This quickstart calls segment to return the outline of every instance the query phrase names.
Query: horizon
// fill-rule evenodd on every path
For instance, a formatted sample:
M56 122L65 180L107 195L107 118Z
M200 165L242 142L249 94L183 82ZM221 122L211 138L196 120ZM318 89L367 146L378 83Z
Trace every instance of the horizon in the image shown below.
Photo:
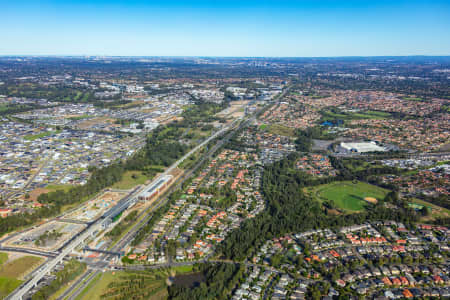
M21 57L60 58L87 58L91 57L104 58L233 58L242 59L249 58L260 59L264 58L271 59L287 59L312 58L310 59L319 58L404 58L427 57L435 57L450 58L450 54L434 55L423 54L411 55L353 55L331 56L230 56L198 55L126 55L113 55L91 54L19 54L0 54L0 57Z
M441 0L383 1L295 1L254 0L246 1L217 1L195 0L187 4L182 1L141 1L99 0L95 1L79 0L62 1L46 0L38 3L28 0L5 3L0 14L0 26L9 29L1 32L0 56L120 56L216 57L305 57L446 56L450 56L450 39L448 33L450 26L450 2Z

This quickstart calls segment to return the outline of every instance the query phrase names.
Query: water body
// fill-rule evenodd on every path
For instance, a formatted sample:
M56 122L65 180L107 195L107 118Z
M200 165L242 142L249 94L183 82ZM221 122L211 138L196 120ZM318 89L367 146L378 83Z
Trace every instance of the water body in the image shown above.
M199 286L200 284L206 280L206 278L202 272L198 272L198 273L185 274L176 276L175 277L171 277L170 280L172 284L177 286L191 288Z

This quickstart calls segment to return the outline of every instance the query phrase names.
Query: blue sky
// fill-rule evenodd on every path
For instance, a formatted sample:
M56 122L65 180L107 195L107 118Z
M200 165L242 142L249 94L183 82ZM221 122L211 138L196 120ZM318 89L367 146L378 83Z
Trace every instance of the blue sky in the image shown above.
M0 0L0 55L53 55L196 56L351 56L406 55L450 55L450 0L440 1L393 0L389 1L355 1L335 0L287 1L283 0L271 1L231 1L134 1L83 1L42 1Z

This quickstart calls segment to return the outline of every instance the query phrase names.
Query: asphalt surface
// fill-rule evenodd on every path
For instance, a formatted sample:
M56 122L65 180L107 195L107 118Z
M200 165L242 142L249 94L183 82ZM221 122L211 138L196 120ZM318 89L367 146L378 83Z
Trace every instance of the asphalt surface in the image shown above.
M190 178L195 171L221 147L232 137L235 131L241 129L255 118L251 118L242 122L238 127L234 127L239 122L233 122L230 126L219 131L200 144L185 155L162 174L159 176L163 176L168 174L182 163L186 159L191 155L228 130L231 130L224 138L219 141L212 147L208 151L193 167L173 184L171 186L160 199L159 201L139 214L138 218L144 214L149 214L130 229L109 251L117 252L126 247L135 237L138 232L151 220L152 216L151 212L166 204L168 200L168 196L173 191L179 188L186 180ZM87 271L76 284L67 291L67 295L72 294L68 299L71 300L76 298L95 277L97 275L89 276ZM109 269L113 268L118 270L123 269L127 269L120 265L112 266L108 263L111 257L109 254L100 256L99 261L88 264L93 268L97 269L97 274L102 269L108 268ZM187 265L191 265L200 262L199 260L194 262L170 262L166 264L151 266L136 266L135 270L141 270L164 267L171 267ZM64 299L64 296L58 299ZM158 180L159 177L152 181ZM203 260L201 261L206 262L208 260Z
M85 278L86 278L94 272L93 270L88 270L72 285L59 297L58 296L58 300L63 299L70 295L73 291L73 288L77 286L81 283L82 283Z
M56 257L59 253L57 252L49 252L37 250L27 249L16 247L0 247L0 250L3 251L17 252L29 254L34 255L42 256L52 258Z
M79 245L94 232L101 229L105 219L99 219L67 243L57 256L50 260L35 273L35 276L28 281L24 283L5 299L21 300L45 275L50 273L53 268L58 264L62 262L64 258L68 255ZM167 175L170 173L194 153L216 138L222 135L232 128L233 130L241 119L238 119L228 126L221 129L209 137L191 150L166 170L161 176ZM111 249L113 252L117 252L130 243L137 233L148 221L152 216L150 215L144 218L138 223ZM156 209L167 203L169 197L163 197L156 205L149 207L149 211L145 211L142 213L147 213ZM229 139L232 135L233 131L216 144L216 149L223 145L225 141ZM109 260L109 255L106 255L104 259ZM238 128L242 128L242 123ZM185 181L188 177L183 177ZM159 178L158 176L152 183ZM214 152L208 151L209 154ZM179 184L176 185L178 188Z

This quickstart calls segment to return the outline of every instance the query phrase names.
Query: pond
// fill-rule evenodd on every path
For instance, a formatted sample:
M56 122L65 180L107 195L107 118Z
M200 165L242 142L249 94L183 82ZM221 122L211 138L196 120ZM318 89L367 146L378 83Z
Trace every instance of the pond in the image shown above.
M170 278L171 283L178 286L191 288L199 286L201 282L204 282L206 278L202 272L197 272L199 273L194 273L179 275Z

